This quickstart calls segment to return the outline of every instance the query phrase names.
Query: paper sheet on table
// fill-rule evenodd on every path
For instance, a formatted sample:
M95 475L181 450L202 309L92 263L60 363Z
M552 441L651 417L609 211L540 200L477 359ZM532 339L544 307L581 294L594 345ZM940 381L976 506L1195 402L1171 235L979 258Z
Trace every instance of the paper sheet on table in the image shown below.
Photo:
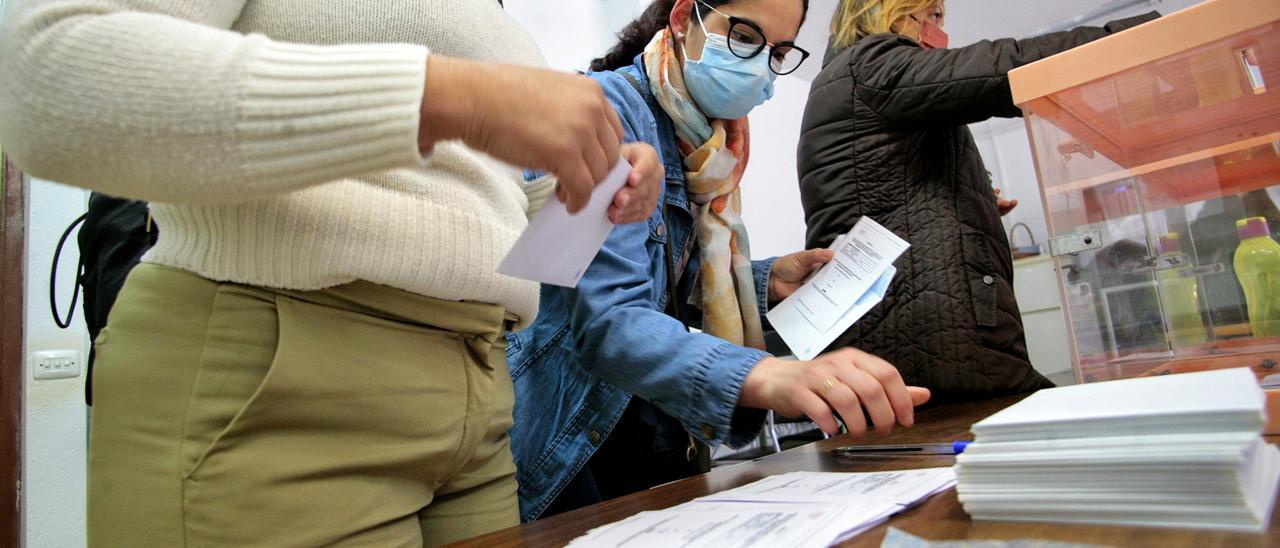
M630 164L621 158L604 180L597 185L584 209L573 215L569 214L565 205L554 198L548 198L544 206L534 217L497 269L497 273L564 287L575 287L606 240L613 226L608 217L608 209L615 195L624 185L631 170Z
M902 506L909 506L932 495L950 488L956 484L956 474L950 466L901 471L854 473L817 472L794 472L772 476L741 487L720 492L700 499L710 501L781 501L811 503L866 505L887 502Z
M831 247L835 252L835 257L794 293L776 306L767 315L770 322L798 359L807 360L814 357L882 300L896 271L892 264L910 245L868 217L862 217L850 232L837 238Z
M731 548L749 546L824 547L855 536L876 526L895 514L955 485L955 475L951 468L868 473L832 473L798 472L769 477L742 487L707 496L666 510L644 512L621 521L594 529L568 545L572 547L643 546Z
M694 502L665 510L646 512L593 530L567 545L572 548L661 546L665 548L802 547L822 548L831 545L855 524L883 520L888 509L884 507L858 508L844 505L757 503L715 503Z

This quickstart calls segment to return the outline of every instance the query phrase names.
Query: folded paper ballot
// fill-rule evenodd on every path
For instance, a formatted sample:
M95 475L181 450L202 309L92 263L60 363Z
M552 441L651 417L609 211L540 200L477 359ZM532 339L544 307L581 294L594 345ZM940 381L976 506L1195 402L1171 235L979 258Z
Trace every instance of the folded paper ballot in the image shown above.
M575 287L606 240L613 226L608 217L608 209L615 195L624 185L631 171L630 163L620 159L605 179L596 186L587 205L576 214L570 214L564 204L550 198L532 220L497 269L498 273L529 280L565 287Z
M828 546L841 537L849 525L884 519L883 507L869 508L851 507L844 505L772 503L714 503L693 502L665 510L641 513L624 520L596 529L568 544L569 548L584 548L630 546L644 547L653 546L688 548L727 548L743 546L777 547Z
M959 501L975 520L1076 522L1261 531L1268 525L1280 481L1280 450L1262 440L1264 397L1250 369L1230 369L1207 372L1140 378L1066 387L1041 391L972 426L976 439L957 459Z
M886 472L847 473L831 472L794 472L771 476L747 485L706 496L699 500L727 502L768 502L781 500L800 503L836 503L862 505L889 503L906 507L954 485L955 473L951 467Z
M568 545L575 548L630 545L647 546L729 548L740 547L825 547L869 530L895 514L955 485L955 476L952 468L929 468L894 472L845 473L795 472L766 478L748 485L707 496L666 510L647 512L593 530Z
M862 217L850 232L838 237L831 247L835 254L834 258L820 269L799 289L768 312L768 319L796 357L802 360L811 360L883 299L896 272L892 264L909 247L908 243L868 217Z

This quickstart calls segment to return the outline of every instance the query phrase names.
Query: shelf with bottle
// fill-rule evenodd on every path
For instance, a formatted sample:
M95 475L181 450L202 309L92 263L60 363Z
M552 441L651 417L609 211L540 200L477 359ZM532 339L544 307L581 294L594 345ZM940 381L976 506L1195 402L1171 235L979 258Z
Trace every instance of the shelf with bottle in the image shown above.
M1082 381L1091 382L1170 372L1226 367L1251 367L1259 377L1280 372L1280 245L1272 237L1266 220L1261 217L1248 217L1235 222L1239 244L1232 253L1230 277L1243 289L1247 314L1242 322L1220 325L1205 322L1213 305L1201 293L1201 271L1184 249L1182 235L1170 231L1159 238L1157 263L1151 271L1154 279L1148 290L1158 297L1159 316L1164 324L1164 336L1159 340L1146 339L1146 344L1120 346L1116 328L1111 326L1111 345L1083 351L1077 346L1078 371ZM1131 290L1125 287L1111 287L1097 293L1103 294L1116 289ZM1138 288L1145 284L1129 284Z
M1266 218L1252 217L1237 221L1237 229L1241 242L1234 255L1234 269L1246 296L1249 324L1254 337L1280 337L1280 244L1272 239Z

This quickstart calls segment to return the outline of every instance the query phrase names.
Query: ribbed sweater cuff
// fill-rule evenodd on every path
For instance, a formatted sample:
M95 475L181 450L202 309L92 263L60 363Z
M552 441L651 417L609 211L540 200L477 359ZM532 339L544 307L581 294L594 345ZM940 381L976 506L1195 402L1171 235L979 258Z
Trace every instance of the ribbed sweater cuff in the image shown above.
M529 204L527 212L527 217L531 220L538 211L545 205L546 201L554 195L558 182L558 178L553 175L545 175L534 180L525 182L523 189L526 195Z
M428 49L410 45L372 45L312 46L278 43L256 36L255 55L247 64L237 130L250 186L253 180L288 181L328 180L361 173L416 165L422 160L418 147L420 107L424 94Z

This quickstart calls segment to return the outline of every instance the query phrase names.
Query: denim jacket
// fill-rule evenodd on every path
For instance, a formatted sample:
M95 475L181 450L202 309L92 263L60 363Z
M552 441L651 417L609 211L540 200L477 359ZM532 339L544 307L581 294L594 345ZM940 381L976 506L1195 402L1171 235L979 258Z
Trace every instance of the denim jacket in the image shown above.
M689 332L681 322L668 314L668 238L678 266L687 243L692 250L675 293L682 316L693 328L699 326L701 313L689 300L698 283L699 255L693 241L695 227L673 124L651 94L640 57L634 65L616 71L590 74L599 82L621 119L627 142L647 142L658 151L667 176L662 198L647 222L616 226L575 289L542 285L540 313L530 328L509 335L508 357L516 395L511 443L516 463L522 520L535 520L573 478L615 426L634 393L678 420L690 434L713 447L725 442L735 447L749 442L763 425L764 411L736 408L746 375L768 353L738 346L710 335ZM752 263L761 314L767 310L767 282L773 259ZM638 86L618 72L628 72Z

